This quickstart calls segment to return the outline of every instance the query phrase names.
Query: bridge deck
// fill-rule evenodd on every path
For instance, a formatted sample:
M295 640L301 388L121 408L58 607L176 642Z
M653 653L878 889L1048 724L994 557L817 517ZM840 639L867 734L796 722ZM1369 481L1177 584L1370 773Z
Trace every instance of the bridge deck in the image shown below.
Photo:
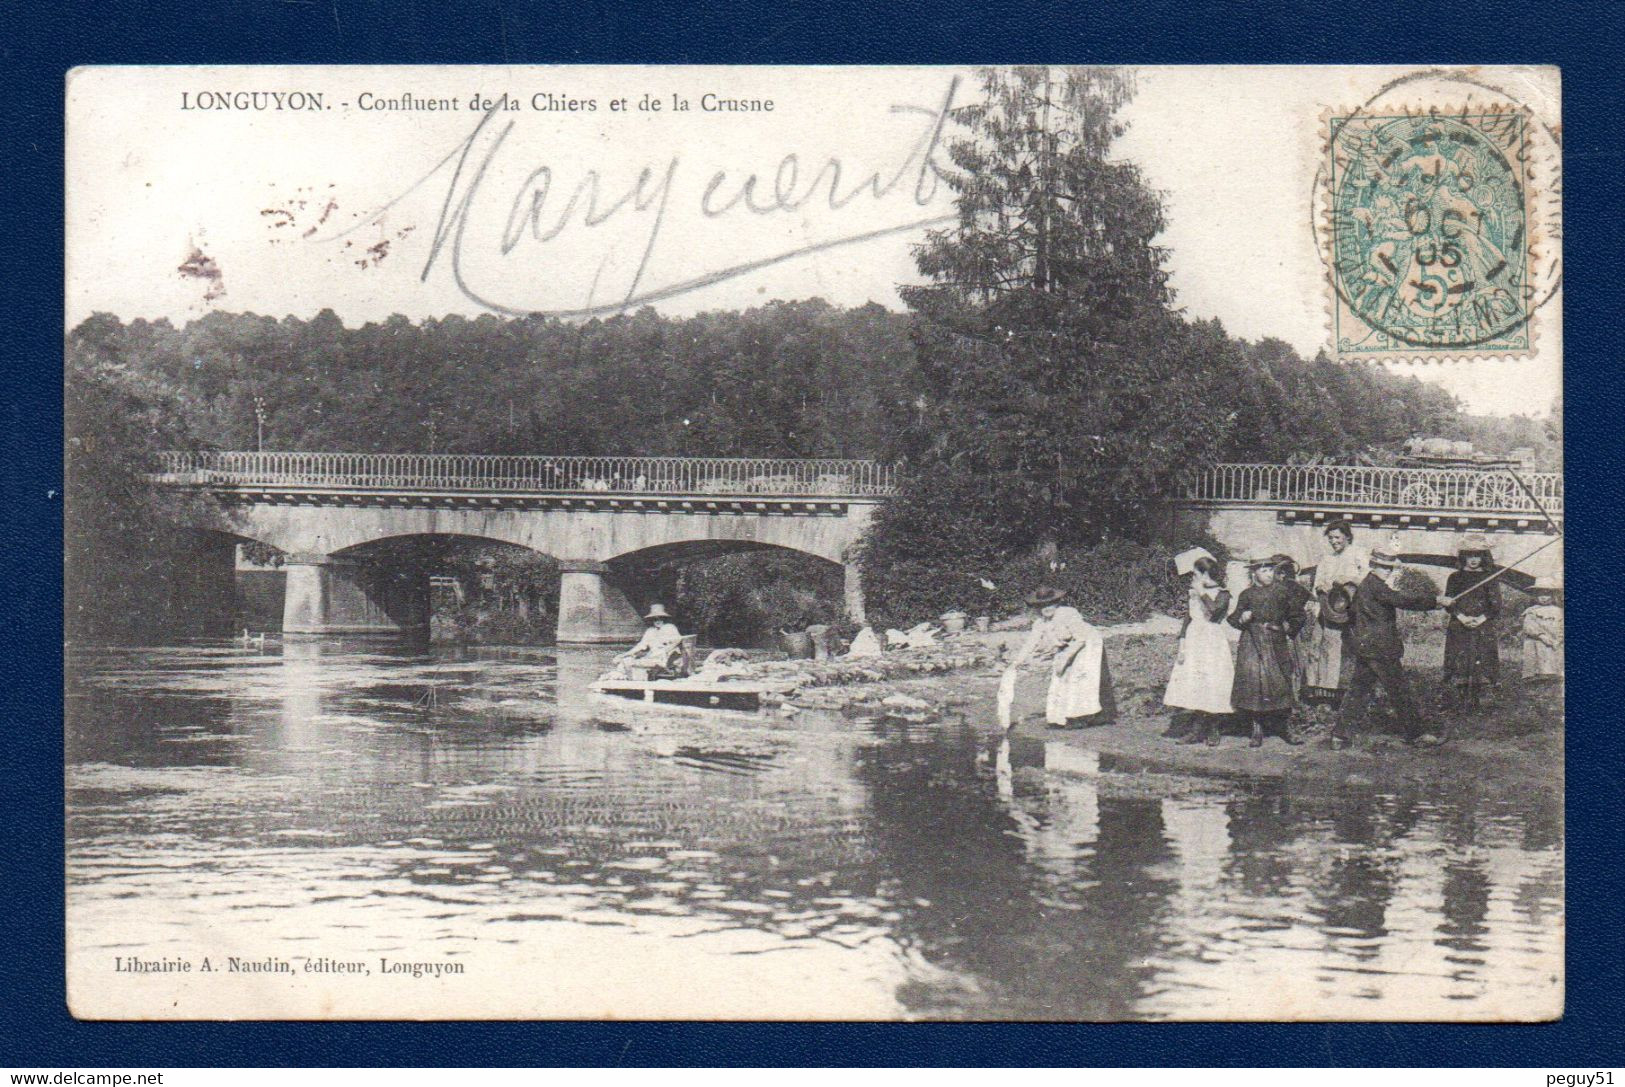
M360 501L370 496L499 496L543 500L569 496L616 495L647 500L769 498L876 498L896 492L893 468L872 461L833 459L488 456L484 455L201 451L163 453L159 479L166 483L262 492L270 499L277 494L328 495L335 500Z
M1443 518L1453 516L1543 520L1542 511L1560 521L1563 514L1563 482L1561 473L1494 470L1318 465L1219 464L1201 474L1186 493L1185 503L1194 506L1220 508L1255 508Z
M314 501L365 505L403 500L446 502L488 501L510 504L661 507L661 503L762 504L763 500L877 499L897 492L894 468L873 461L829 459L513 456L499 455L203 451L163 453L160 479L171 484L227 489L262 501ZM1200 474L1183 497L1187 505L1218 508L1254 508L1360 514L1526 518L1563 517L1562 473L1438 468L1392 468L1346 465L1219 464Z

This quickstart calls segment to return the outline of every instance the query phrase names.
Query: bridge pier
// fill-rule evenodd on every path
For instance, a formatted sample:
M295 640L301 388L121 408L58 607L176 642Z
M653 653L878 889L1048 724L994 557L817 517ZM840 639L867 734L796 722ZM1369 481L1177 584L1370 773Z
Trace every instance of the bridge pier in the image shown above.
M294 553L287 558L283 621L284 634L336 635L425 634L429 628L430 602L427 572L386 570L348 559L315 553Z
M622 591L607 578L608 567L605 563L587 560L560 560L561 580L556 642L560 644L629 644L641 638L644 623Z

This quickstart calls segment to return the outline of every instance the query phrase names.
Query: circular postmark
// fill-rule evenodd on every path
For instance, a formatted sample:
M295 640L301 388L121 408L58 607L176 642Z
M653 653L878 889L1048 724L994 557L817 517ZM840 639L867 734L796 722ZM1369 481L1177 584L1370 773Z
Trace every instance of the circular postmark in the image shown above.
M1406 358L1530 354L1533 350L1532 314L1556 292L1560 277L1560 155L1556 135L1529 107L1469 72L1427 71L1394 80L1360 106L1325 115L1325 152L1317 178L1315 216L1329 284L1333 346L1341 357Z

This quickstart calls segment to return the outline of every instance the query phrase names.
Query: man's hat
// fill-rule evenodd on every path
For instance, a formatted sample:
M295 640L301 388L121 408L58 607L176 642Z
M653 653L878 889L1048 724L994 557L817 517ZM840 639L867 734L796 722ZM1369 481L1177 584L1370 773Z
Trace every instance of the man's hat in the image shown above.
M1472 533L1463 538L1458 547L1458 555L1475 554L1492 555L1492 549L1487 537L1480 533Z
M1200 547L1195 547L1182 552L1174 556L1175 572L1180 575L1185 575L1193 572L1197 561L1203 558L1215 561L1214 557L1207 549Z
M1296 560L1286 553L1275 553L1270 556L1268 560L1269 564L1279 567L1291 564L1296 569Z
M1562 585L1560 579L1550 576L1541 576L1536 578L1532 586L1532 592L1562 592Z
M1326 593L1323 608L1323 615L1330 624L1337 626L1346 626L1352 619L1352 594L1347 584L1336 584Z
M649 610L644 617L646 621L652 619L668 619L672 618L662 604L656 603L651 605Z
M1370 553L1369 560L1370 566L1396 567L1400 565L1400 561L1396 554L1386 549L1375 549Z
M1056 603L1063 599L1067 596L1067 590L1048 586L1044 586L1037 589L1026 598L1027 605L1034 607L1041 607Z
M1278 565L1275 557L1256 553L1242 560L1247 569L1251 570L1266 566L1271 567Z

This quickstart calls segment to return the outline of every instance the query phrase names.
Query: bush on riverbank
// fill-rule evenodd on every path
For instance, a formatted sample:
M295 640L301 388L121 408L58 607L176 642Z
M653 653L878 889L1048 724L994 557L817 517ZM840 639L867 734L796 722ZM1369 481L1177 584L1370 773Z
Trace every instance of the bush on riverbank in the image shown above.
M514 545L485 542L456 541L436 548L419 559L444 578L434 595L431 636L434 640L465 643L523 645L553 641L559 597L558 563L554 558Z
M1139 543L1112 538L1091 546L1061 547L1051 555L1032 551L1003 559L992 548L967 553L964 547L945 547L938 553L887 563L883 549L868 546L860 557L869 615L876 626L907 627L952 609L998 618L1022 612L1026 597L1043 584L1070 590L1069 601L1093 623L1139 622L1157 612L1180 614L1186 599L1185 583L1173 575L1172 560L1175 553L1191 546L1204 546L1224 562L1228 556L1221 543L1204 536L1176 545ZM995 587L989 590L982 583L984 579Z
M779 630L802 630L812 623L835 624L841 616L844 577L838 565L810 556L779 549L680 562L651 581L665 591L656 593L678 614L680 627L687 633L696 633L704 645L747 647L777 646Z

